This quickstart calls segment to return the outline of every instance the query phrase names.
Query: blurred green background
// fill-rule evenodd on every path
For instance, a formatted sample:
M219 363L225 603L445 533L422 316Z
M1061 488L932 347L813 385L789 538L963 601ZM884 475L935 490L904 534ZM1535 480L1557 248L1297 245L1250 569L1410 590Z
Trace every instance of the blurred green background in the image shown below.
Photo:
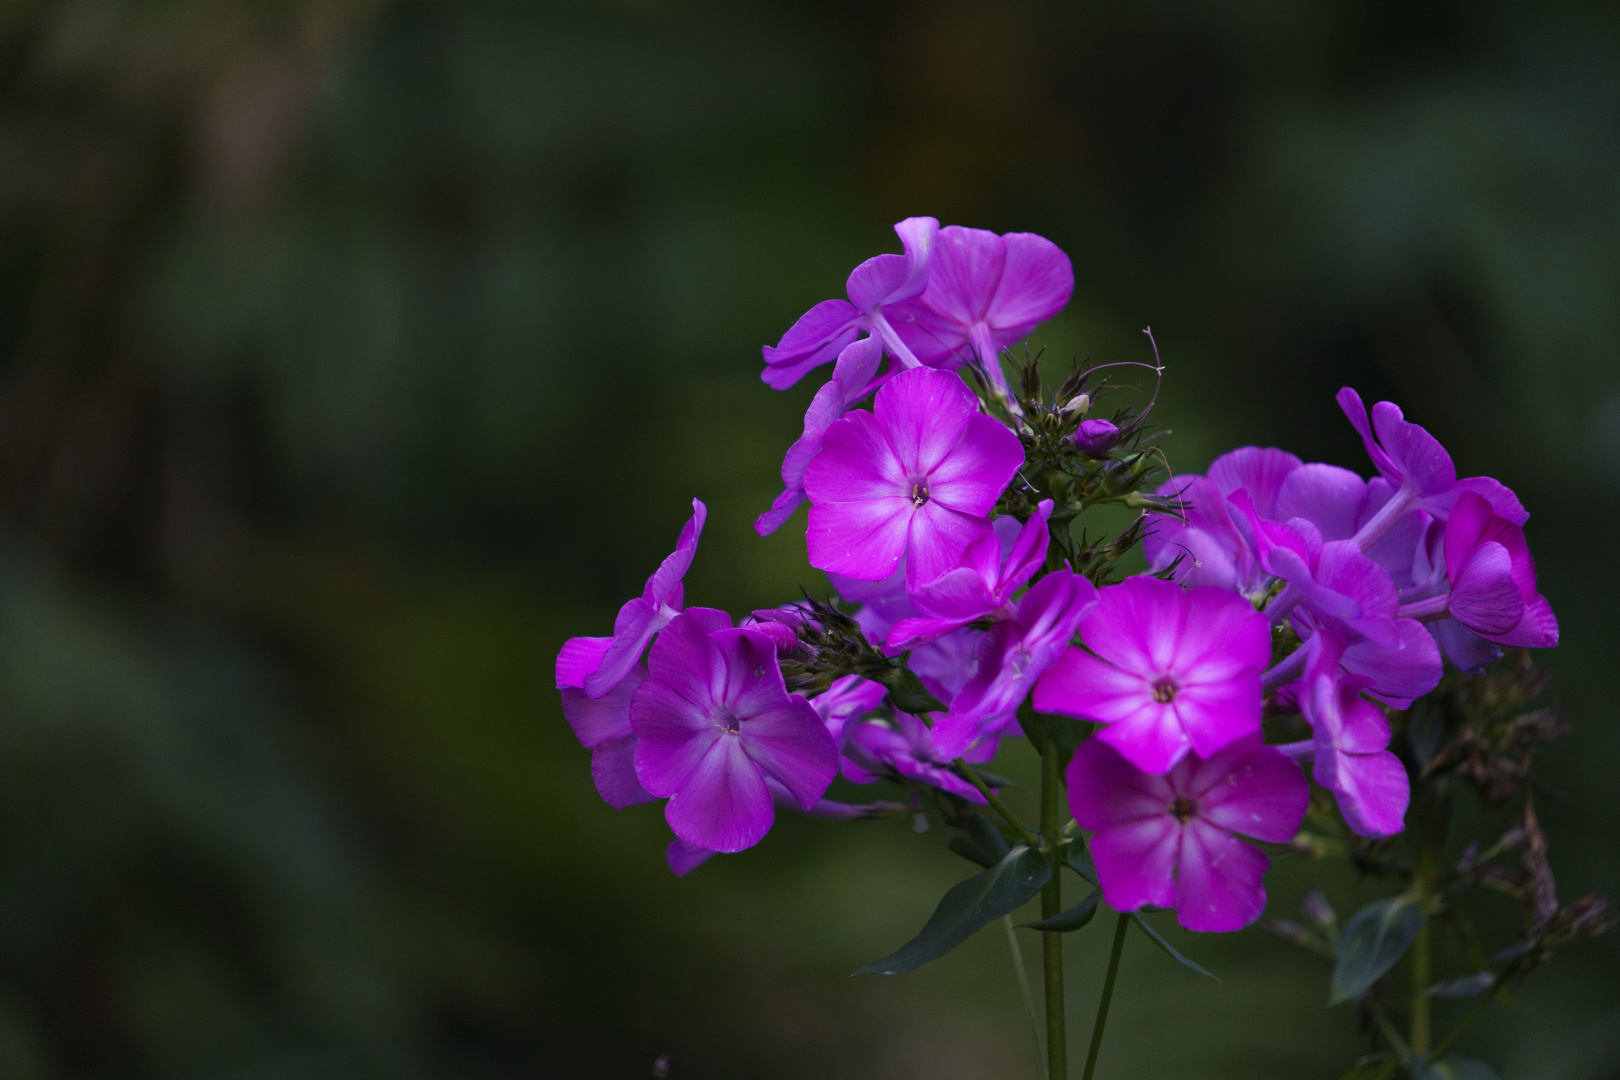
M1545 758L1542 811L1562 899L1620 886L1620 725L1613 712L1620 455L1620 10L1611 3L1404 0L1100 4L894 0L503 2L499 0L6 0L0 22L0 1077L53 1078L639 1078L666 1052L675 1078L974 1078L1030 1075L1030 1051L1003 938L989 931L919 974L851 980L847 973L905 940L966 865L904 822L839 825L785 818L760 848L674 879L661 861L667 831L655 806L614 812L599 801L551 689L551 657L567 635L602 632L671 545L694 494L712 508L687 597L739 612L816 587L798 527L761 541L751 531L817 380L779 395L758 382L759 351L867 255L898 248L889 225L907 215L1050 236L1074 257L1076 299L1035 341L1058 359L1143 360L1151 323L1169 366L1161 410L1178 470L1250 441L1368 470L1330 395L1344 382L1398 401L1451 448L1463 473L1500 476L1534 511L1528 533L1566 642L1547 657L1577 733ZM1349 1009L1328 1010L1322 962L1255 932L1175 940L1225 979L1216 987L1131 940L1103 1062L1108 1077L1335 1077L1359 1053ZM1461 1044L1516 1080L1620 1077L1620 954L1606 941L1561 956ZM1343 906L1380 894L1343 873L1291 862L1272 876L1273 911L1285 915L1318 879ZM1077 1040L1097 999L1105 932L1072 942L1069 995Z

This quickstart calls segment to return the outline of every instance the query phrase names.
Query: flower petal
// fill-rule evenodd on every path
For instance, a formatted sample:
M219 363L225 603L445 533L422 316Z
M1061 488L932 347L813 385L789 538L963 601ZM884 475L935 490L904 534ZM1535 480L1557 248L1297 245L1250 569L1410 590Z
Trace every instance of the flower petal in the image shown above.
M1202 762L1189 758L1182 765L1194 762L1185 783L1195 793L1199 818L1213 825L1262 840L1280 843L1293 839L1301 825L1309 803L1309 786L1298 764L1280 750L1255 744L1235 746Z
M1008 233L1000 238L1004 251L1003 269L984 320L998 331L997 336L1012 339L997 342L1003 346L1028 334L1035 325L1056 315L1068 302L1074 289L1074 274L1070 258L1050 240L1032 233Z
M813 567L859 580L878 581L892 573L905 552L914 508L910 499L896 497L866 501L813 504L809 512L807 534L808 558Z
M637 777L634 763L636 740L634 734L601 743L594 751L591 762L591 773L596 787L603 800L616 809L621 809L627 806L652 801L657 797L646 790Z
M1091 838L1090 847L1104 899L1115 911L1133 911L1145 905L1169 907L1175 903L1174 869L1182 826L1169 813L1163 813L1097 833Z
M1085 829L1093 831L1111 830L1147 818L1167 816L1176 793L1165 776L1147 774L1136 768L1110 747L1093 739L1082 742L1071 760L1066 776L1069 804L1077 822Z
M658 680L652 678L640 687L630 702L630 721L636 737L634 760L637 776L641 784L656 796L667 797L680 790L722 735L722 730L709 713Z
M986 518L1026 459L1017 435L996 420L977 412L968 418L957 440L948 453L931 466L927 481L931 501L969 515Z
M1453 577L1453 585L1448 607L1452 616L1476 633L1488 638L1498 637L1516 628L1524 614L1525 602L1512 575L1512 559L1507 549L1498 543L1486 541L1475 548L1467 562Z
M1270 860L1264 853L1232 836L1229 832L1196 818L1183 827L1175 883L1175 905L1177 921L1186 929L1202 932L1233 932L1257 920L1265 908L1266 896L1262 881Z
M837 772L839 755L836 741L810 703L796 695L789 695L786 705L746 718L740 725L741 744L748 756L784 786L803 809L808 811L824 794Z
M665 818L678 837L690 843L724 853L741 851L756 844L768 832L774 820L774 807L759 767L746 754L738 737L727 736L716 739L665 806Z

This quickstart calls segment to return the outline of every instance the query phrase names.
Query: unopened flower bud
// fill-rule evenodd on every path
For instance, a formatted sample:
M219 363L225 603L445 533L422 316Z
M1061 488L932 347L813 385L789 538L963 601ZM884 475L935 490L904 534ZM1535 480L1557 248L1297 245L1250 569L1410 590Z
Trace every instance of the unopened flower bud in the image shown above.
M1062 413L1070 415L1076 414L1083 415L1089 410L1092 401L1087 393L1080 393L1068 401L1062 408Z
M1073 436L1074 443L1083 452L1094 454L1105 454L1119 441L1119 428L1111 421L1099 418L1083 421Z

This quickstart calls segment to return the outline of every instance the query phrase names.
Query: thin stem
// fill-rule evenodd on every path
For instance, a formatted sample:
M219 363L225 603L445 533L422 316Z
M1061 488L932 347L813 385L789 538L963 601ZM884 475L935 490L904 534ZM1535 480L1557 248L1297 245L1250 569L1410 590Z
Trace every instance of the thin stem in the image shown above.
M1040 838L1026 826L1006 807L995 793L963 758L958 758L953 763L979 791L985 797L987 802L1014 830L1025 844L1034 849L1038 849L1041 843Z
M1395 616L1400 619L1413 619L1421 621L1435 620L1446 617L1449 613L1450 592L1442 595L1412 602L1399 608Z
M1041 832L1047 839L1046 854L1051 866L1051 878L1041 891L1042 919L1054 917L1062 912L1061 886L1062 882L1059 842L1062 825L1063 786L1061 757L1054 739L1048 736L1042 740ZM1049 931L1042 934L1046 1006L1048 1066L1051 1080L1067 1080L1066 1020L1062 959L1063 933Z
M1002 921L1033 1045L1038 1080L1044 1080L1045 1073L1042 1063L1044 1058L1037 1017L1026 967L1010 915L1004 915Z
M1301 589L1290 583L1283 588L1270 602L1263 611L1274 625L1279 623L1306 597Z
M1427 1058L1430 1041L1430 1000L1427 992L1430 980L1430 922L1426 919L1418 931L1412 947L1411 980L1411 1047L1413 1054Z
M1369 997L1367 1001L1367 1006L1375 1022L1403 1063L1410 1061L1412 1057L1412 1050L1400 1033L1398 1028L1378 1002Z
M1484 994L1460 1024L1437 1045L1429 1056L1431 1060L1441 1060L1462 1034L1495 998L1503 985L1499 979L1497 983L1491 990Z
M1352 538L1361 550L1365 551L1382 537L1418 500L1416 493L1404 487L1384 504L1358 531Z
M1082 1080L1092 1080L1099 1055L1111 1000L1113 994L1127 929L1131 917L1130 913L1123 912L1118 915L1118 919L1101 999L1099 1004L1087 1060Z

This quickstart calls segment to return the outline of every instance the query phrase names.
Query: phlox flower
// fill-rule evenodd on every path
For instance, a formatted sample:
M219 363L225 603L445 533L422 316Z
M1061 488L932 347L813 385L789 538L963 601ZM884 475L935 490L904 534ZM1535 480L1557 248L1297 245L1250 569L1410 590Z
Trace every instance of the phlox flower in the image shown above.
M885 687L856 675L849 675L834 681L828 689L810 700L811 705L823 722L839 747L843 746L847 738L849 725L876 709L882 702L887 692Z
M1090 581L1063 568L1038 580L1018 602L1010 618L996 623L980 640L975 672L950 702L949 714L935 720L932 735L936 750L947 759L963 755L976 741L994 736L1011 724L1017 707L1069 646L1077 629L1099 603L1099 594Z
M841 765L842 776L854 783L863 784L877 782L890 772L981 804L986 801L977 788L949 769L950 758L939 753L927 724L918 717L898 711L891 717L872 717L848 727L848 743Z
M1029 232L1000 235L984 230L949 225L938 232L926 288L920 296L897 305L891 319L913 354L925 365L957 367L974 358L1001 396L1007 392L998 357L1002 350L1029 335L1038 324L1057 314L1069 301L1075 280L1070 259L1053 242Z
M1233 932L1257 920L1267 902L1262 880L1270 861L1265 854L1237 836L1282 843L1296 836L1309 802L1309 789L1301 770L1284 752L1261 745L1258 733L1231 743L1208 759L1188 754L1164 775L1143 772L1109 745L1093 737L1081 745L1067 768L1069 806L1080 826L1093 832L1089 842L1104 899L1118 911L1132 911L1147 905L1175 909L1177 920L1190 931Z
M815 806L837 772L837 744L814 708L804 698L787 693L772 639L755 629L732 627L729 615L712 609L692 608L673 619L656 640L649 656L649 676L630 700L630 722L638 739L633 758L638 779L654 796L667 797L666 819L681 840L718 851L734 852L754 845L769 831L774 815L767 775L782 785L803 810Z
M1415 506L1445 518L1461 492L1470 491L1485 499L1499 516L1521 527L1529 515L1512 491L1490 477L1457 478L1455 466L1447 450L1424 428L1405 420L1401 409L1392 402L1377 402L1369 413L1357 391L1344 386L1335 399L1359 435L1376 468L1394 491L1393 497L1359 529L1356 538L1365 548Z
M1308 645L1311 655L1300 697L1301 709L1313 728L1314 776L1323 787L1333 791L1347 824L1361 836L1386 837L1402 831L1410 793L1409 779L1399 759L1387 749L1392 734L1384 713L1360 694L1371 680L1342 672L1339 665L1346 643L1331 632L1322 632Z
M1445 527L1444 546L1447 578L1450 586L1449 613L1454 619L1488 641L1504 645L1543 648L1558 644L1558 625L1549 604L1538 592L1535 568L1521 527L1496 513L1486 500L1470 491L1460 494Z
M863 262L851 272L846 283L847 300L831 299L818 304L796 321L775 347L765 346L762 351L766 366L761 378L774 389L784 389L796 383L805 373L835 358L864 335L881 340L882 346L907 367L917 367L917 359L891 326L887 309L892 305L920 293L927 287L931 256L939 229L936 218L913 216L894 225L905 253L878 255Z
M560 690L564 715L582 745L592 750L591 773L598 792L607 803L616 808L651 801L656 798L641 785L635 773L634 760L636 738L629 719L629 704L635 691L647 677L647 668L638 661L607 694L593 699L581 688L588 673L597 670L613 639L603 637L579 637L568 640L556 660L556 686Z
M1096 606L1078 627L1085 649L1069 648L1035 686L1033 705L1037 711L1094 720L1106 725L1095 735L1139 769L1162 776L1192 751L1206 758L1239 739L1259 731L1262 711L1261 676L1271 655L1270 622L1239 594L1209 586L1189 589L1150 577L1135 577L1099 591Z
M1156 494L1177 500L1185 520L1158 514L1150 516L1151 529L1144 541L1144 552L1152 570L1164 570L1180 559L1174 577L1190 586L1213 586L1235 590L1254 600L1264 596L1272 582L1246 537L1232 520L1228 499L1237 490L1247 490L1259 516L1275 520L1278 497L1287 479L1302 466L1299 458L1287 452L1271 448L1243 447L1216 458L1205 476L1179 475L1160 485Z
M877 392L873 412L854 411L829 426L822 450L806 470L805 487L811 501L807 539L810 563L817 568L870 582L886 578L905 556L910 584L930 580L955 567L969 544L990 530L987 516L1025 458L1018 438L1004 426L978 411L978 398L955 374L927 369L903 371Z
M683 578L693 559L706 518L706 505L694 498L692 517L683 528L674 551L647 580L642 595L625 603L615 619L614 632L597 668L584 676L582 687L590 697L599 698L613 691L640 659L654 635L683 609Z
M893 654L932 641L981 618L998 613L1004 618L1012 617L1011 598L1044 563L1049 542L1047 523L1053 510L1053 500L1041 500L1036 511L1017 533L1009 549L997 531L983 534L966 548L960 566L910 590L909 599L919 616L902 620L888 633L885 650Z

